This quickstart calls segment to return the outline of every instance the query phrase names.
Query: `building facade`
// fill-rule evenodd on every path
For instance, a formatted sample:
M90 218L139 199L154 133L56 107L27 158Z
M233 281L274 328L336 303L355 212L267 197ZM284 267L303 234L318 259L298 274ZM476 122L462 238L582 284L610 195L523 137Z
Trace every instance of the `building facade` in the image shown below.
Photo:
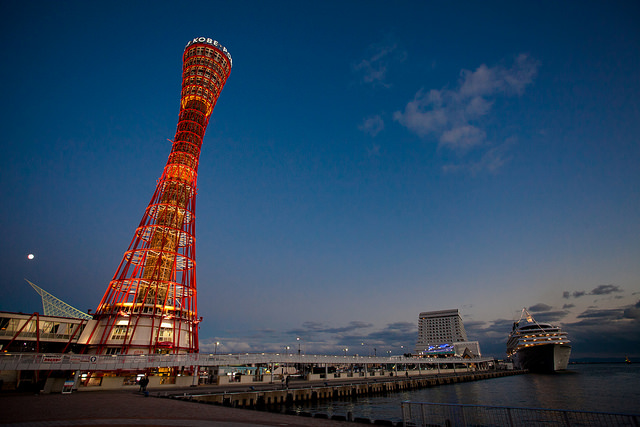
M79 338L88 323L87 319L47 315L6 312L2 311L0 315L0 350L4 353L22 353L26 352L41 353L53 353L80 352L84 346L79 344Z
M418 336L415 353L419 355L429 354L430 355L451 355L455 354L455 350L454 343L458 343L467 342L467 335L460 315L458 309L451 309L435 311L425 312L420 313L418 323Z

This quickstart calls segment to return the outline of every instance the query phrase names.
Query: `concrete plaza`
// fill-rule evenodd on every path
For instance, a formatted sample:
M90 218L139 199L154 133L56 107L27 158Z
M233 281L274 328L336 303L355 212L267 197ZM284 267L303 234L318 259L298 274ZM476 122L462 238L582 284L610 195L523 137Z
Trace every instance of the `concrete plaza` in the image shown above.
M140 393L128 391L99 391L93 392L66 394L28 394L22 393L0 394L0 425L18 427L83 426L105 426L109 425L128 426L191 426L195 427L218 426L243 427L248 426L334 426L348 424L354 424L335 420L320 419L204 404L180 400L154 397L146 397Z

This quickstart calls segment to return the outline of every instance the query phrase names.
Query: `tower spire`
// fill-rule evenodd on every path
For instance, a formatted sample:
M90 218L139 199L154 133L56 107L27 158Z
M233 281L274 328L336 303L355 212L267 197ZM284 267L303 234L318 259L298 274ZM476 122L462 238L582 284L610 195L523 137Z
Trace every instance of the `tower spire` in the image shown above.
M127 250L96 311L96 323L88 339L90 351L101 354L143 354L161 352L181 353L198 351L198 325L195 246L195 210L197 175L200 150L211 113L231 70L231 56L226 48L213 39L201 37L188 42L184 52L181 100L177 129L167 163L157 184L156 189Z

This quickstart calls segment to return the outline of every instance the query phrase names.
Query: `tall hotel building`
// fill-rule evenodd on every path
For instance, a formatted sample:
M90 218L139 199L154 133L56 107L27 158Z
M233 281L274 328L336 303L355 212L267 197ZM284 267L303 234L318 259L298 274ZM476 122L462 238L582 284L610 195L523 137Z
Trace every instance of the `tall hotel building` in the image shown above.
M420 313L418 324L418 338L415 351L416 354L429 355L445 354L450 355L461 353L470 348L468 351L475 355L479 355L479 350L477 342L471 344L467 340L467 335L460 315L458 309L445 310L426 312ZM463 343L467 345L460 345Z

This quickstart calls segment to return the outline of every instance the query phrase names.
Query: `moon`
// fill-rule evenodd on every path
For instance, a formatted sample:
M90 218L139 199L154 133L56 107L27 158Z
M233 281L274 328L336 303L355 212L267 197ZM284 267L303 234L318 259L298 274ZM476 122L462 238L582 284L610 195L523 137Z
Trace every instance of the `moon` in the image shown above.
M30 254L27 255L27 257L29 260L33 260L35 257L35 255L30 253Z

